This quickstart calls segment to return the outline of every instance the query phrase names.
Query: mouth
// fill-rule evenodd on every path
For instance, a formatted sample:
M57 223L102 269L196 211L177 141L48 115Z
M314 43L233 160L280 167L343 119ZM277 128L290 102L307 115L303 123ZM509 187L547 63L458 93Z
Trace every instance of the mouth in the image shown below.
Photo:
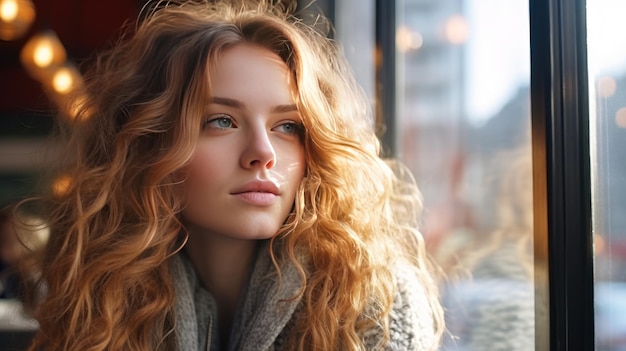
M244 192L233 194L236 198L250 205L257 206L269 206L274 204L277 200L279 196L273 193L265 192L257 192L252 191L248 192Z
M230 194L248 204L256 206L270 206L276 202L280 195L279 188L274 182L267 180L255 180L244 185Z
M273 182L268 180L256 180L245 184L245 185L239 188L231 193L233 195L237 195L249 193L267 194L277 196L281 195L280 194L278 186Z

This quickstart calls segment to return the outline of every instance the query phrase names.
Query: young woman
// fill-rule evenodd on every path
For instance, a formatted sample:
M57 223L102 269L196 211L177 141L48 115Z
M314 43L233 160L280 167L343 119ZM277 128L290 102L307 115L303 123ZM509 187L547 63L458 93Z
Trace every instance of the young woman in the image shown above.
M64 128L70 132L62 172L70 185L49 199L51 237L42 259L39 289L46 292L34 311L41 327L31 349L66 350L436 350L442 331L442 312L416 220L421 205L417 187L402 169L381 160L368 103L332 42L291 15L293 9L270 1L192 2L176 4L170 1L151 10L130 36L99 57L86 75L77 117Z

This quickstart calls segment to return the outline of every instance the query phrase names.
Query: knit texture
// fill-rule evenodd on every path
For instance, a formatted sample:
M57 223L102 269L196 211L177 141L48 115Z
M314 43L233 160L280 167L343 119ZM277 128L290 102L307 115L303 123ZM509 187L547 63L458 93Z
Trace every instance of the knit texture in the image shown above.
M228 348L221 347L217 325L217 307L214 299L200 284L190 261L181 253L171 259L171 269L176 291L175 315L177 321L175 331L179 351L214 350L226 349L230 351L282 351L282 342L290 329L290 321L299 310L300 299L295 297L302 285L301 277L293 265L287 264L281 268L282 278L280 282L266 246L262 246L248 280L247 287L243 293L233 325ZM388 351L413 350L436 350L432 314L423 289L415 278L411 279L407 272L400 269L397 273L398 291L390 316L390 342L386 345L382 345L382 330L375 328L364 333L363 338L367 350L384 350Z

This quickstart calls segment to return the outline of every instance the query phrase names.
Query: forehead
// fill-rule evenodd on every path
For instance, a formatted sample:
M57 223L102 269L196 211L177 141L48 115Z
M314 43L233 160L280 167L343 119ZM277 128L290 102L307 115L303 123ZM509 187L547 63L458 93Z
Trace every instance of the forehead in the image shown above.
M263 99L277 100L276 103L293 103L295 90L289 69L279 56L268 49L252 44L238 44L221 52L216 61L209 67L208 74L209 85L212 97L227 97L241 99L245 101Z

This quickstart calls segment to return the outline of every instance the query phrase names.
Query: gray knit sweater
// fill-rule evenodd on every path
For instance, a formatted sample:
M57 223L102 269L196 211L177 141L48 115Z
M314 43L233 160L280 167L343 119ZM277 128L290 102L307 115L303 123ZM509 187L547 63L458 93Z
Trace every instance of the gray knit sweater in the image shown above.
M175 331L179 351L213 350L244 351L273 351L283 350L281 344L289 330L292 318L298 311L299 299L292 299L301 286L302 281L294 266L288 264L281 268L282 276L282 285L278 282L276 270L271 260L266 246L262 246L240 302L227 346L220 344L217 322L217 308L215 300L200 284L190 261L182 253L172 258L171 266L176 292L175 312L177 321ZM397 273L398 291L390 317L390 343L381 346L382 330L374 329L362 336L368 350L435 350L437 346L434 336L432 314L424 295L423 289L416 279L407 279L407 274Z

